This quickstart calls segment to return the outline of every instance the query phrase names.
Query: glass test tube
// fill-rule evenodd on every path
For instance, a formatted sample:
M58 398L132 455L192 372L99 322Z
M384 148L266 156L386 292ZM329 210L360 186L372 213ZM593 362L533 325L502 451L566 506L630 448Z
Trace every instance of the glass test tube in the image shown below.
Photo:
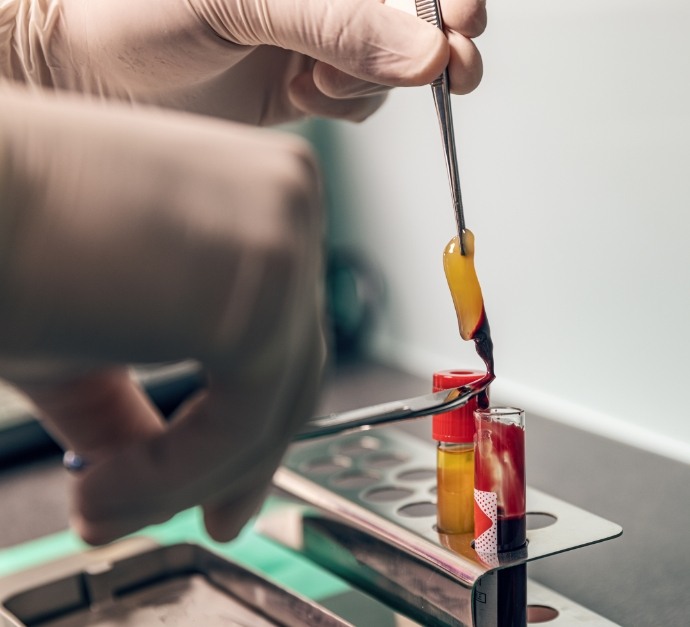
M525 437L524 410L508 407L491 407L475 411L475 493L474 521L475 549L480 559L489 565L496 566L500 564L499 554L520 549L526 545L526 524ZM516 627L526 625L526 564L506 568L496 572L496 624L500 627Z

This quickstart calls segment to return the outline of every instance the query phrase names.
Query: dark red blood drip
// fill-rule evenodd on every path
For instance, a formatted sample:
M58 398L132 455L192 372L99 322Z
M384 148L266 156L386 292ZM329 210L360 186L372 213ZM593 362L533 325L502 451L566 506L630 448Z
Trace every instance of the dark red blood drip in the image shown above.
M474 340L477 353L486 365L487 373L491 375L495 374L494 368L493 345L487 316L484 308L482 308L482 312L479 323L470 338Z
M488 386L495 378L494 374L488 373L476 381L466 383L464 387L470 388L476 391L477 406L481 409L485 409L489 407Z
M526 565L522 564L508 569L502 569L497 572L497 627L525 627L527 623L527 582ZM502 503L497 514L497 547L499 552L517 550L526 544L526 520L524 513L524 490L523 486L512 486L517 490L517 494L511 490L511 496L517 496L508 503ZM477 353L486 365L488 378L495 378L493 346L488 320L484 307L478 324L472 336ZM510 455L514 461L519 463L519 476L524 476L524 431L515 426L509 431L505 430L510 425L501 425L497 444L502 450ZM479 408L487 408L489 404L488 394L484 391L477 398ZM505 516L505 505L510 510L521 512L518 516ZM482 483L481 478L487 481L487 476L481 477L483 471L479 470L478 484ZM479 489L490 489L487 484ZM515 429L521 432L516 435ZM480 466L482 460L477 460Z

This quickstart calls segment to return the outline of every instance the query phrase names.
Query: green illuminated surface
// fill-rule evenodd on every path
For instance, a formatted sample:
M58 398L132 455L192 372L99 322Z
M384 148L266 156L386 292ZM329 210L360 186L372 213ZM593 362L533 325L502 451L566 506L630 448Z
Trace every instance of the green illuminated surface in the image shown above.
M236 540L223 544L212 541L204 531L200 509L191 509L179 514L166 523L146 528L138 534L151 538L163 545L187 542L196 543L262 573L281 585L316 601L348 591L348 587L344 582L301 557L254 532L249 524ZM0 577L90 548L71 531L65 531L0 551Z

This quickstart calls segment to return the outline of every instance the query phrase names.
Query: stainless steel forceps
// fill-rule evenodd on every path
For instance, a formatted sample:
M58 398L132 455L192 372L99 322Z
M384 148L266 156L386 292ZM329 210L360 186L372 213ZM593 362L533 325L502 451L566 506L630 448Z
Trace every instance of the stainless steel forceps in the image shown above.
M495 377L488 373L486 376L478 380L459 387L432 393L408 399L388 402L362 408L311 418L294 437L295 441L307 440L336 434L342 432L354 431L420 417L433 415L455 409L464 405L472 398L484 392ZM81 472L88 468L90 461L74 451L68 450L63 454L63 464L66 469L73 472Z
M453 204L461 251L464 256L465 253L463 234L465 227L464 212L461 192L454 132L452 111L450 101L449 79L447 68L440 76L431 83L431 87L442 136L445 160L450 186L451 196ZM443 24L439 0L415 0L415 4L417 16L442 30Z
M472 398L484 392L495 377L487 373L485 377L460 387L441 391L403 400L389 402L359 409L351 410L310 419L293 439L298 440L305 440L334 434L339 432L370 428L374 426L446 412L464 405Z

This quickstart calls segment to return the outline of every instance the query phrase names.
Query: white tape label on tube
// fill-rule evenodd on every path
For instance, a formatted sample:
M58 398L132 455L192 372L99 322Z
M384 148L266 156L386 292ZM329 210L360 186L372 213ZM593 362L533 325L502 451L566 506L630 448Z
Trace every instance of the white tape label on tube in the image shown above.
M475 548L476 552L483 556L496 555L498 550L497 523L497 493L491 492L474 489Z

